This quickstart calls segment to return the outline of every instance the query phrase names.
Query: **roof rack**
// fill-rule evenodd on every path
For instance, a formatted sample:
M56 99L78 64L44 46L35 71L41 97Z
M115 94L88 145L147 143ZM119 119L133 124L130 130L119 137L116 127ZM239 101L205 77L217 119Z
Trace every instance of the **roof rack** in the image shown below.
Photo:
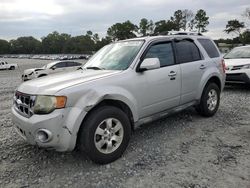
M200 36L204 36L202 34L197 32L193 32L179 31L171 31L170 30L169 35L187 35Z

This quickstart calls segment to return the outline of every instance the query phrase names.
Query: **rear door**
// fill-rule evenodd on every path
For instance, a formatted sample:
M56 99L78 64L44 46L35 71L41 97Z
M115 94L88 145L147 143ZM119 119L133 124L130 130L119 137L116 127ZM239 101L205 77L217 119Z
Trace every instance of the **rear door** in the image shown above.
M206 61L203 57L200 51L195 42L191 39L177 39L175 41L176 57L177 61L180 65L181 73L182 76L181 81L182 82L181 87L181 104L184 104L195 100L201 80L207 66L208 66Z

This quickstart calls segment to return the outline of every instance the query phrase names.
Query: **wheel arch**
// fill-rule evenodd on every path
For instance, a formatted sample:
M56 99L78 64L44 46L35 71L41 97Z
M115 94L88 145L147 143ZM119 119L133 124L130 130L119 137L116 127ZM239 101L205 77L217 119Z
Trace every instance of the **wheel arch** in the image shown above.
M204 90L204 89L208 83L215 83L219 88L221 92L223 88L222 82L219 76L220 75L215 74L211 74L213 75L208 76L206 80L203 82L202 83L200 86L201 89L199 91L197 96L197 100L200 100L201 97Z
M47 76L47 74L43 73L37 76L39 78L40 77Z

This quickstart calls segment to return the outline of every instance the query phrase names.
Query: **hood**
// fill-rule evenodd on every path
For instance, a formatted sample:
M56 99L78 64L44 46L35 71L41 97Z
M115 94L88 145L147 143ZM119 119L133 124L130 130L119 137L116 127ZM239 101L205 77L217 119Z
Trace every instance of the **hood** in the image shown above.
M33 69L28 69L24 70L24 74L31 74L29 73L36 71L43 70L45 69L39 68L31 68Z
M57 92L68 87L69 87L86 82L99 79L108 76L119 73L122 71L106 70L79 70L72 72L55 74L44 77L43 77L25 82L20 85L17 90L24 93L31 94L36 94L53 95Z
M250 64L250 58L244 58L240 59L224 59L226 67L237 66Z

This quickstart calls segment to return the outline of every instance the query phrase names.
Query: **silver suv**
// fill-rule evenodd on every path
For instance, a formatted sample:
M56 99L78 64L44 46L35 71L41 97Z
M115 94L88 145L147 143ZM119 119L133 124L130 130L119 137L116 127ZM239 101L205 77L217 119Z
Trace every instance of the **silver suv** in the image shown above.
M170 36L162 36L139 38L115 42L104 47L99 51L79 70L73 72L53 75L23 83L17 89L14 96L14 103L12 109L14 123L17 130L24 139L31 144L60 151L70 151L77 147L81 151L85 153L94 162L103 164L111 162L119 158L123 153L128 145L132 131L138 126L192 106L202 115L208 117L215 114L219 106L220 94L224 87L225 77L224 62L217 48L212 40L204 36L172 35Z

